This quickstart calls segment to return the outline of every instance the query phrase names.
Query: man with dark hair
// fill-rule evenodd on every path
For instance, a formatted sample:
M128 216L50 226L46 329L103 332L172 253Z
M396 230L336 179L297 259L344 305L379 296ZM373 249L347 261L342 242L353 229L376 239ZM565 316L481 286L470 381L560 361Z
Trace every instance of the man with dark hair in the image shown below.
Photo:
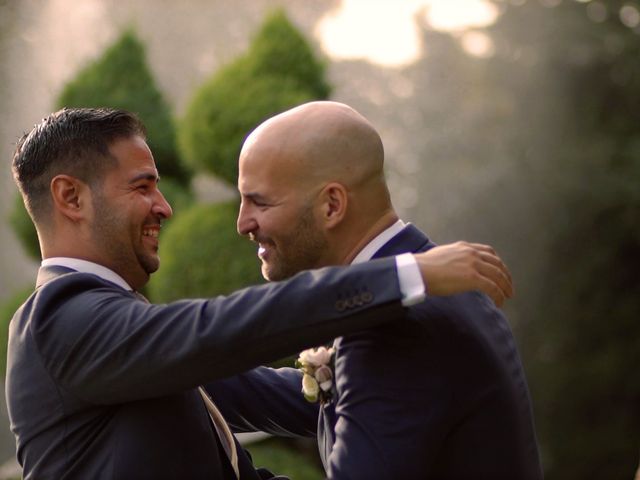
M393 322L335 339L333 364L329 361L331 350L305 351L300 357L302 370L261 368L209 385L229 423L239 431L264 430L278 435L318 435L319 450L329 479L450 480L475 479L500 480L538 480L542 478L531 405L524 371L507 320L487 297L476 291L429 299L404 310L405 322ZM438 247L413 225L401 222L392 205L384 174L384 150L380 136L368 120L347 105L333 102L310 102L270 118L249 135L240 153L238 188L243 199L237 221L238 232L257 243L265 279L284 280L302 270L333 265L351 265L406 252L429 252ZM303 392L309 401L322 401L320 408L305 407Z
M68 110L64 109L47 117L28 134L21 138L15 151L13 170L16 182L22 192L28 212L41 227L51 220L51 198L49 192L49 181L59 173L72 171L74 176L90 186L96 186L107 169L117 167L117 160L109 153L109 146L115 139L137 136L145 137L146 133L143 125L137 117L126 111L100 110Z
M159 266L158 237L163 221L172 216L171 208L158 188L159 176L139 119L127 112L104 109L67 109L50 115L20 140L13 161L14 176L37 229L43 259L34 292L18 310L10 324L6 389L11 428L16 437L18 459L26 479L76 479L265 478L266 472L257 472L236 442L210 396L198 385L232 375L337 336L369 328L382 322L402 321L403 306L422 298L426 281L430 295L443 295L476 288L489 292L499 304L512 293L507 270L489 247L458 244L424 254L401 256L349 268L334 268L302 273L287 281L245 289L224 297L176 302L166 305L151 305L137 294ZM344 298L352 300L350 308L337 308Z

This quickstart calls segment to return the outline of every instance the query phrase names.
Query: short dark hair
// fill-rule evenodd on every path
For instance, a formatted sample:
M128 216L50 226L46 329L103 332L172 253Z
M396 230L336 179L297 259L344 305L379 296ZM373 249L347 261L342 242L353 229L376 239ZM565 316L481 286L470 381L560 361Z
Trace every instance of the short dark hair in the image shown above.
M117 160L110 154L109 147L116 140L138 136L146 138L145 127L135 114L122 110L102 108L64 108L45 118L19 140L13 159L12 168L14 178L34 223L40 223L50 212L51 204L49 190L51 179L60 174L68 174L92 186L102 179L107 169L117 165Z

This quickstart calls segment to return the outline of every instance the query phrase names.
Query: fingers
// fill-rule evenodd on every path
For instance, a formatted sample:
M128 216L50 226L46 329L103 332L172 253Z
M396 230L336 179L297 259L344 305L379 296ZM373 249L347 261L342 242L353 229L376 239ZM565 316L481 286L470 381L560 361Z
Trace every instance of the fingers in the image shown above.
M506 299L502 291L493 284L492 287L492 294L489 295L492 299L497 307L502 307Z
M513 293L512 285L505 273L499 268L489 263L480 263L478 266L478 270L479 278L476 280L480 283L480 288L493 299L497 306L501 306L507 298L511 297Z
M478 289L489 296L498 307L501 307L506 299L504 291L500 288L493 282L489 279L485 277L479 277L476 282Z
M493 248L487 245L464 242L457 242L452 244L435 247L427 252L415 255L421 266L421 271L425 283L428 287L429 294L438 296L454 294L472 290L479 290L490 296L497 306L501 306L509 298L513 296L514 292L511 275L507 267L496 253Z
M466 244L474 249L480 254L484 261L486 261L492 264L501 269L508 279L509 283L513 284L512 281L511 273L495 251L491 246L482 244L474 243L461 242Z
M478 266L479 273L493 281L502 291L507 298L511 298L513 296L514 292L512 280L510 273L506 266L498 257L487 253L481 253L480 255L482 260Z
M495 293L490 295L511 298L514 294L513 281L509 270L491 246L477 243L459 242L474 250L481 260L474 266L478 273L494 285L482 284L488 289ZM494 288L500 289L500 293L495 292ZM484 293L490 294L488 291Z

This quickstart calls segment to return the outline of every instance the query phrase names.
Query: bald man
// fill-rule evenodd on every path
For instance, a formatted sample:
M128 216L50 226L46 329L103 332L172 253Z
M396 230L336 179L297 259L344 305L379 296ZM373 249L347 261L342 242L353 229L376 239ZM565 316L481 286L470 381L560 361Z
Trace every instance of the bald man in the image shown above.
M329 479L445 479L538 480L542 477L527 382L514 340L505 317L488 297L476 291L439 298L431 297L403 311L403 319L369 331L337 338L334 343L333 386L321 396L321 405L308 403L302 395L300 370L261 368L209 386L229 422L239 431L263 430L280 435L317 435L322 459ZM384 175L384 153L381 138L369 121L350 107L334 102L311 102L275 116L258 127L247 139L240 154L238 187L242 198L237 224L239 233L256 241L265 279L282 280L304 269L333 265L346 265L407 252L422 252L435 247L423 232L399 219L393 208ZM344 299L341 308L349 308L352 300ZM359 285L353 285L354 298L358 298Z

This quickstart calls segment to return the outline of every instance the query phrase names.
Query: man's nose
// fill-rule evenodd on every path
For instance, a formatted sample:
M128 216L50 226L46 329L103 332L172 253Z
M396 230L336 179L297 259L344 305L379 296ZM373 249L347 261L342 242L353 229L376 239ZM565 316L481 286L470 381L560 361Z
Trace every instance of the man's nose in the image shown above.
M248 209L244 203L241 203L238 215L237 222L237 232L241 235L247 235L257 229L257 223L253 217L249 214Z
M164 219L167 219L171 217L173 213L172 209L170 205L162 193L158 189L156 192L156 198L153 205L152 209L152 213Z

